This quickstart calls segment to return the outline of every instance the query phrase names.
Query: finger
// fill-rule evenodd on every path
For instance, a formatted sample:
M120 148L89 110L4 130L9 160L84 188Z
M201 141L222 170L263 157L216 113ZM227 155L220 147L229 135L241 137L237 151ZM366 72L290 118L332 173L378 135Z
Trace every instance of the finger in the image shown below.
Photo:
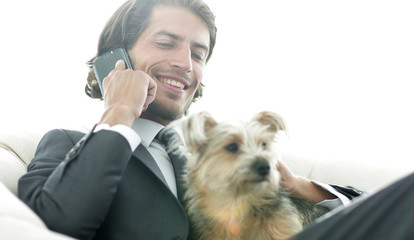
M284 160L278 159L277 164L277 169L280 171L284 170L287 166L286 165L283 161Z
M277 164L277 168L279 172L283 178L290 178L294 177L294 174L283 160L279 159Z
M121 59L116 62L114 70L124 70L126 69L125 64L125 62Z
M125 64L123 60L122 59L118 60L115 64L115 68L112 70L110 72L107 77L104 78L103 83L105 79L106 78L111 78L115 71L118 70L125 70Z
M107 90L110 80L112 71L107 75L109 76L107 76L102 80L102 84L104 92L104 96L106 94Z
M156 95L157 85L153 79L152 78L148 79L150 80L148 86L147 93L147 97L144 104L144 110L146 110L150 104L154 101Z

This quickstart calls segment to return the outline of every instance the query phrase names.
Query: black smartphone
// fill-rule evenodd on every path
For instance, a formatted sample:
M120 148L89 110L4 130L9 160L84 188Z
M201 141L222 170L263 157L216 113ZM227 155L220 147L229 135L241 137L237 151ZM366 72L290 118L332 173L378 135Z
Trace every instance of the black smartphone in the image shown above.
M93 67L95 74L97 80L103 97L103 88L102 83L104 78L109 75L109 74L115 67L116 62L121 59L125 62L126 66L126 68L128 68L132 69L132 67L129 59L128 54L124 47L120 47L122 48L118 48L112 49L97 57L93 62Z

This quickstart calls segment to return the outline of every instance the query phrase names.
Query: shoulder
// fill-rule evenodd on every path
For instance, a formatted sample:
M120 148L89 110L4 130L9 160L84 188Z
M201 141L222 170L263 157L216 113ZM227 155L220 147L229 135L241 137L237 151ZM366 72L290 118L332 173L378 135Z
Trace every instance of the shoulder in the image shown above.
M49 131L43 136L38 145L36 151L35 156L39 157L45 154L50 155L51 153L54 155L63 155L60 157L64 157L64 153L65 154L86 134L79 131L70 130L62 129L55 129Z
M85 133L79 131L63 129L55 129L48 131L43 137L41 141L48 141L52 140L59 139L70 141L73 143L75 143L85 135Z

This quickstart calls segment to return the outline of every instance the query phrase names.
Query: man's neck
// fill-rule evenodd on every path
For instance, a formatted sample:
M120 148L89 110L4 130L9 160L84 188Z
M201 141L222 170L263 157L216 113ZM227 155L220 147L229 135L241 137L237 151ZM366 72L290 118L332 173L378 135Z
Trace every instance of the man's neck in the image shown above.
M161 117L151 113L152 112L147 111L145 112L143 112L140 117L141 118L153 121L165 126L169 124L171 121L172 120L168 120L161 118Z

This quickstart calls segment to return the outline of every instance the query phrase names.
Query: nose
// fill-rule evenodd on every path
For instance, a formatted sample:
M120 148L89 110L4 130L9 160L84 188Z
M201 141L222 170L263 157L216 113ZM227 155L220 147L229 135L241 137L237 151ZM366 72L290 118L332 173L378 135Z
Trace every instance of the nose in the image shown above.
M170 65L175 68L177 68L184 72L190 72L193 70L192 63L192 56L191 49L185 48L184 47L179 49L173 54L172 60L170 61Z
M257 159L252 165L252 170L259 174L262 177L264 177L268 175L270 171L270 166L268 162L264 159Z

